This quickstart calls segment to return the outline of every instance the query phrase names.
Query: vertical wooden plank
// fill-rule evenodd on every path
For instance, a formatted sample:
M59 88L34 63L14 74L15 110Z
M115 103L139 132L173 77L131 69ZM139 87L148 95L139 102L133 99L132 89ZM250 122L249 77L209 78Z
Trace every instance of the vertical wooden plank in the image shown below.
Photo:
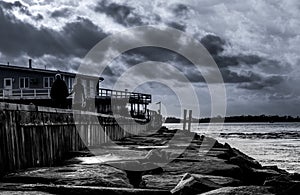
M48 149L49 147L48 159L49 165L52 166L53 164L53 148L52 133L51 129L47 124L46 127L45 126L47 133L48 131L48 144L49 142Z
M7 150L6 143L5 139L6 135L4 127L5 125L5 116L4 111L1 111L0 114L1 114L0 129L0 141L2 144L2 146L0 148L0 175L4 174L5 171L6 173L7 165L7 157L6 152Z

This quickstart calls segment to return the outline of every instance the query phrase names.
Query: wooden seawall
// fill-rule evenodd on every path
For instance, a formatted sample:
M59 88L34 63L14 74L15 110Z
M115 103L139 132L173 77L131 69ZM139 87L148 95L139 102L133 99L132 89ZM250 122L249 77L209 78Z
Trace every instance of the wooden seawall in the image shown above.
M148 129L146 125L140 125L133 119L123 117L119 117L118 124L112 116L100 114L83 112L74 112L71 110L66 110L42 107L38 107L29 105L23 105L0 103L0 175L9 172L29 167L42 166L51 166L63 159L66 153L68 152L81 150L91 146L98 146L109 141L117 140ZM122 129L126 126L126 132Z

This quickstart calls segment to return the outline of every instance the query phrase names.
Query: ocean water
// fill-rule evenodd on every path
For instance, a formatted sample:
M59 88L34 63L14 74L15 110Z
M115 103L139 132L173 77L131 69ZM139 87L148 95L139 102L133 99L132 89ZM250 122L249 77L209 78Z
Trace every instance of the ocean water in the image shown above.
M231 123L217 124L219 123L209 124L210 128L208 130L208 124L199 124L193 123L191 126L191 131L216 138L219 142L223 143L227 142L227 143L259 161L263 165L275 165L290 172L295 172L300 173L300 123ZM166 123L163 125L171 129L182 129L182 124Z

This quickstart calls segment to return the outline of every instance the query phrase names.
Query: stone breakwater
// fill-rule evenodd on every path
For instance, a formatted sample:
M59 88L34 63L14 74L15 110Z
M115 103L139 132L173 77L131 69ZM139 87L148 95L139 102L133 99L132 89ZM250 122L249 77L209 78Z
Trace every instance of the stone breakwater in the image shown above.
M170 130L166 128L162 128L153 134L143 135L137 135L93 149L93 153L86 151L72 153L73 157L65 161L62 165L54 167L39 167L8 174L1 178L0 189L2 194L109 194L174 194L179 195L202 194L208 195L233 194L298 194L300 190L300 174L295 173L291 174L275 166L263 166L253 159L227 144L222 144L215 140L197 134L179 130ZM214 145L209 151L201 152L208 139ZM175 134L177 137L175 142L173 139Z

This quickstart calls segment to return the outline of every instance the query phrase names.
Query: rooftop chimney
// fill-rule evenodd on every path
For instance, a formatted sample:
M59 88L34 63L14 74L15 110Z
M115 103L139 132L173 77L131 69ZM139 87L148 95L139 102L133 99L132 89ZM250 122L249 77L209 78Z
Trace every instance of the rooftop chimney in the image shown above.
M29 67L31 70L32 66L32 59L29 59Z

